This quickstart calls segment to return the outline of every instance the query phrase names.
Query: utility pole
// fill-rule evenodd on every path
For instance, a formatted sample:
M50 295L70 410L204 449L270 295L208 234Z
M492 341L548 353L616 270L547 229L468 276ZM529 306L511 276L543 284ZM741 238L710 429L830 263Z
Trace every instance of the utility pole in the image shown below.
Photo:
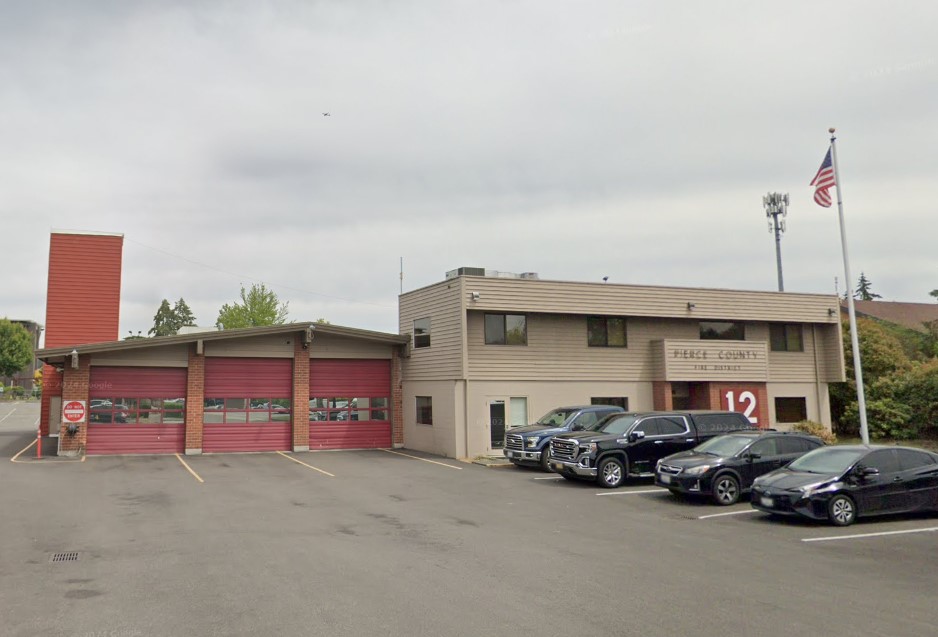
M780 244L781 236L786 230L786 225L784 219L780 221L778 216L787 217L787 209L789 202L789 194L769 193L763 197L763 204L766 211L766 215L769 220L768 224L769 232L774 234L775 238L778 284L778 291L784 291L783 275Z

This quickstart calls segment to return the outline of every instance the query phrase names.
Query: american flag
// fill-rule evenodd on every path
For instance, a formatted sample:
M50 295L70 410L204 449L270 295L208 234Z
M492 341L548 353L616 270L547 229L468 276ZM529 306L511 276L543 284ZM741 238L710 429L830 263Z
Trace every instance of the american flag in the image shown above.
M832 164L831 149L829 149L816 175L810 185L816 186L814 197L815 202L821 206L826 207L831 207L832 203L832 198L829 189L835 185L834 173Z

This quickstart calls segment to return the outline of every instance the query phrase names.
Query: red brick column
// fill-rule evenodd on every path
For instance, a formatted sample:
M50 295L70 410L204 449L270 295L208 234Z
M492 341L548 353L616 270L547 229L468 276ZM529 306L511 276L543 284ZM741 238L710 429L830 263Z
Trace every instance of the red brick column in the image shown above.
M88 356L79 356L79 365L77 369L71 368L71 358L69 355L66 360L62 384L62 406L66 405L70 400L84 401L86 408L86 419L84 423L79 424L76 434L68 434L68 423L61 422L58 443L58 455L67 456L75 456L84 453L87 442L87 435L90 374L90 360Z
M198 455L202 453L203 439L204 385L204 356L196 353L196 346L191 344L188 359L185 438L185 455Z
M43 371L40 416L40 427L43 437L57 432L50 432L49 426L51 411L51 398L62 396L62 373L56 372L54 367L50 365L43 365L42 369Z
M391 421L392 445L395 449L404 447L403 423L403 411L402 372L402 363L400 353L400 348L396 347L392 349L391 371Z
M666 381L653 381L653 402L654 400L653 410L668 411L673 409L673 405L672 390L670 382Z
M293 452L309 451L309 396L310 374L310 352L308 348L313 345L303 345L304 340L303 335L298 334L294 341L293 388L292 418L293 422Z

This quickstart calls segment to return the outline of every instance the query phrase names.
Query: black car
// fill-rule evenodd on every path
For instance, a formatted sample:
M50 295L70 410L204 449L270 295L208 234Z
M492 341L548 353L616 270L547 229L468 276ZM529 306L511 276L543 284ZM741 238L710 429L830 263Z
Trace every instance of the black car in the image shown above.
M857 445L824 447L806 454L786 467L760 477L753 483L751 504L755 509L774 514L798 515L817 520L828 520L837 527L850 525L860 516L923 511L938 511L938 454L914 448Z
M824 445L822 440L814 436L797 432L754 431L729 434L712 438L690 450L668 456L657 462L655 477L655 483L670 490L674 494L704 495L710 496L717 505L730 505L736 503L742 494L748 492L755 478L778 468L806 453Z

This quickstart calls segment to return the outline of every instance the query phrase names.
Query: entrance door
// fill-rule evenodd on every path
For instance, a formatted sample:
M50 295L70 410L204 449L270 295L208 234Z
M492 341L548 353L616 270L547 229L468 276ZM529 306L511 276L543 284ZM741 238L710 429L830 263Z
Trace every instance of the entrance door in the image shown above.
M506 413L504 400L495 400L489 402L490 422L490 429L491 449L500 449L504 447L505 425L505 417Z

